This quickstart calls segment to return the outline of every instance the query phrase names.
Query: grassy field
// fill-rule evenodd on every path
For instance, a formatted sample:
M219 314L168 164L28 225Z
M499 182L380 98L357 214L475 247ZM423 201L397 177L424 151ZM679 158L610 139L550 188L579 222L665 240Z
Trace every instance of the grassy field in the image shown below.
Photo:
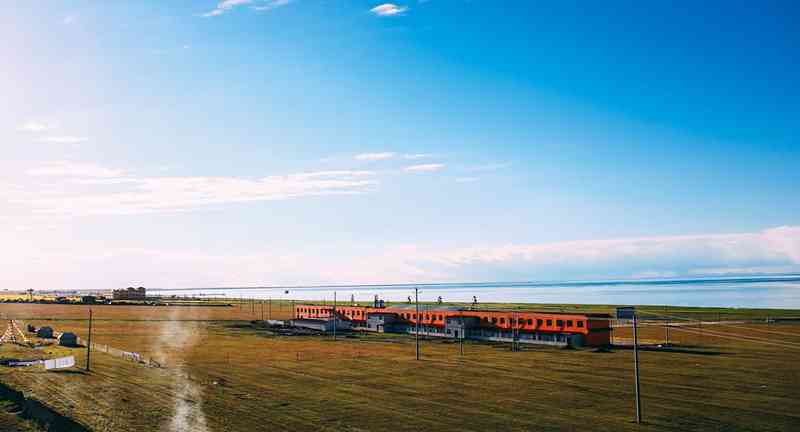
M247 325L247 320L260 318L260 305L227 308L94 306L93 341L158 358L164 368L150 368L100 352L92 353L92 371L45 372L41 367L19 368L0 367L0 380L33 396L96 430L134 431L153 430L241 431L264 430L584 430L749 430L782 431L796 429L800 421L800 323L761 324L741 320L763 318L763 311L669 309L669 315L711 321L721 316L730 322L669 328L674 351L641 351L644 425L633 424L632 350L620 348L607 352L534 347L511 353L506 345L467 343L463 357L456 344L433 339L422 342L422 361L415 361L413 339L406 336L373 334L338 338L311 336L277 337ZM86 306L70 305L1 304L0 315L86 336ZM0 358L47 358L69 352L83 365L86 350L50 347L33 349L3 344ZM664 339L664 327L654 322L640 329L643 342L657 343ZM289 317L289 304L272 303L272 318ZM621 327L614 332L616 341L628 341L631 329ZM782 316L797 316L797 311L780 311ZM592 307L592 311L605 311L608 307ZM582 310L587 307L557 306Z

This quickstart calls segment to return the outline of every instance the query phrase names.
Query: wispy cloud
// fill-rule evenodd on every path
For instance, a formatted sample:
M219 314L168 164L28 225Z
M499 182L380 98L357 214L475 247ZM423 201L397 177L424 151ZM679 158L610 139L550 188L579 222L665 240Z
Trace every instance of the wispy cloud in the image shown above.
M362 255L341 254L340 248L323 246L312 253L267 250L219 254L207 249L193 250L118 249L100 252L96 248L81 254L60 252L56 249L31 250L26 254L9 255L6 260L23 267L29 266L32 259L67 268L102 265L106 278L116 276L129 281L134 267L137 278L144 272L154 286L242 286L267 283L285 284L308 283L402 283L516 280L556 280L566 278L583 279L645 277L695 277L699 275L724 275L778 271L797 271L800 267L800 226L784 226L748 233L608 239L531 244L494 245L465 248L428 249L423 245L379 245ZM215 269L197 273L196 268ZM264 261L271 264L267 270L263 266ZM13 277L8 271L1 276Z
M404 171L411 172L428 172L437 171L442 169L446 166L444 164L436 163L430 164L421 164L408 166L404 168Z
M376 153L364 153L355 155L355 160L368 161L374 161L391 159L395 157L397 153L391 152L380 152Z
M210 11L203 14L204 17L212 17L221 15L237 7L247 5L252 5L252 9L259 11L266 11L287 5L294 0L225 0L218 3L216 7Z
M400 158L407 160L416 160L428 158L432 157L432 154L420 153L409 153L401 154L393 152L376 152L372 153L364 153L355 155L354 157L356 160L367 161L371 161L395 159Z
M74 144L83 142L88 141L88 137L73 136L69 136L63 135L65 136L49 136L43 137L38 140L41 142L53 143L64 144Z
M267 11L283 6L287 5L294 0L271 0L273 1L268 1L262 5L254 6L253 9L259 11Z
M36 133L46 131L52 128L52 125L43 122L37 121L28 121L19 126L19 131L32 132Z
M211 17L220 15L238 6L250 4L254 1L252 0L226 0L219 2L215 8L207 13L203 14L204 17Z
M417 153L415 154L405 154L404 153L403 158L409 160L415 160L427 158L431 157L433 155L421 153Z
M120 177L126 174L123 170L106 168L95 164L79 163L68 161L54 161L47 162L38 167L27 170L25 173L30 176L42 177L46 176L53 177L70 177L109 178Z
M391 3L386 3L373 7L370 12L378 16L393 16L400 15L407 11L409 7L403 6L399 6L395 4Z
M706 274L723 274L769 272L778 269L800 271L800 226L783 226L750 233L724 234L707 234L687 236L665 236L560 242L536 244L517 244L494 246L480 246L458 249L434 251L415 250L403 259L449 274L459 274L463 277L490 280L511 274L523 279L559 279L567 275L574 278L614 278L642 276L694 276Z
M89 214L133 214L170 211L186 211L208 205L231 203L283 200L304 197L328 195L349 195L370 192L378 183L372 171L339 170L308 172L258 178L191 176L137 176L118 169L108 168L92 164L58 161L44 164L25 172L32 178L68 178L69 182L59 182L55 188L35 184L30 188L21 190L9 189L5 194L8 202L31 207L34 212L53 214L80 215Z

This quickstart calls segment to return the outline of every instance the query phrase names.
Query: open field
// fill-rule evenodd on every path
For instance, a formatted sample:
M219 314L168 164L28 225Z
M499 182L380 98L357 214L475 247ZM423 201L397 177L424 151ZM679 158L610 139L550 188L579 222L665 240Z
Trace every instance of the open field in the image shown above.
M576 430L793 430L800 422L800 323L758 324L744 320L764 315L746 310L670 310L670 316L698 316L710 322L716 312L731 322L670 327L670 340L678 347L674 352L641 351L644 425L633 424L632 352L624 347L607 352L533 347L511 353L506 345L467 343L463 358L457 344L435 340L424 341L422 361L415 361L412 337L374 334L333 339L319 336L275 337L248 325L247 320L260 318L259 305L226 308L94 306L93 341L160 359L164 368L150 368L100 352L92 352L92 371L45 372L41 367L19 368L0 367L0 380L45 402L95 430L135 431L152 430L244 431L259 430ZM36 325L51 325L58 331L74 331L86 337L86 305L1 304L0 314ZM52 347L33 349L8 345L0 346L0 358L43 358L71 352L83 366L86 350ZM665 328L654 322L639 331L643 342L663 341ZM289 306L273 302L272 318L289 318ZM630 339L629 327L614 331L618 342ZM784 317L798 312L782 311Z

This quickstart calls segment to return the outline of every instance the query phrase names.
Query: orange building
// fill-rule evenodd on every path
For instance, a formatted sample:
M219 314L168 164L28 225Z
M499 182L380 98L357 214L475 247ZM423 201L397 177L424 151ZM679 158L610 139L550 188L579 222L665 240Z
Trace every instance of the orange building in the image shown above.
M419 318L414 307L386 307L382 308L358 306L336 306L336 317L352 322L353 328L377 331L415 333L418 323L421 332L431 336L464 338L483 340L516 341L523 343L537 343L563 345L590 346L602 346L610 344L611 328L610 324L611 316L607 314L584 314L524 311L470 310L440 306L430 307L426 305L420 309ZM295 318L325 320L333 318L333 305L323 305L301 304L295 306Z

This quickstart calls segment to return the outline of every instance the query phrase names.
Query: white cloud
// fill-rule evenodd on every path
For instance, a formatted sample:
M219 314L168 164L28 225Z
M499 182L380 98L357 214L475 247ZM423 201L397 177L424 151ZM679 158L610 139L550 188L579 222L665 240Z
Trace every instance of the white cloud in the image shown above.
M538 244L513 244L430 251L417 250L405 258L429 268L475 280L491 280L514 274L518 279L535 280L574 278L621 278L647 275L692 276L703 274L769 273L780 269L784 271L800 271L800 226L785 226L752 233L626 238L603 240L570 241Z
M211 17L220 15L229 10L242 5L251 4L253 0L225 0L218 3L215 9L214 9L202 15L205 17Z
M287 5L294 0L274 0L268 1L262 5L256 6L252 9L259 11L266 11L274 9L283 6Z
M38 140L41 142L53 143L64 144L74 144L84 142L89 140L85 137L73 136L46 136L48 137L43 137Z
M0 273L0 281L6 286L101 288L117 285L123 286L131 280L145 280L148 286L238 286L280 284L412 283L515 280L615 279L633 277L654 278L676 278L706 275L756 274L773 271L790 272L800 270L800 226L784 226L748 233L582 240L535 244L489 245L464 248L427 248L423 245L362 245L354 251L351 244L324 244L295 251L270 248L219 253L207 248L165 250L149 249L150 239L142 239L140 248L100 247L96 244L41 247L22 241L3 257L6 267L25 270ZM19 236L43 229L37 225L21 224ZM74 268L103 268L103 272L75 272ZM37 271L47 263L48 272ZM502 295L489 289L484 294ZM0 230L0 238L10 232ZM592 302L592 297L586 297L583 302Z
M391 159L395 157L397 153L391 152L379 152L377 153L369 153L357 154L355 157L356 160L369 161L374 161Z
M404 153L403 158L409 160L415 160L427 158L431 157L433 155L428 154L418 153L414 154L405 154Z
M27 121L19 127L19 131L32 132L36 133L41 132L48 130L52 128L52 126L46 123L37 121Z
M404 6L399 6L395 4L391 3L385 3L372 8L370 12L378 16L393 16L402 14L408 10L408 8Z
M49 182L42 184L36 184L26 189L12 188L0 192L10 203L26 206L38 213L73 215L96 214L132 214L169 211L185 211L204 206L229 203L280 200L304 197L328 195L347 195L371 192L378 183L372 171L336 170L298 173L280 176L271 176L260 178L189 176L135 176L122 170L107 168L96 165L58 161L44 164L25 172L33 179L40 178ZM68 180L55 183L47 179L54 177Z
M210 11L203 14L204 17L211 17L218 16L239 6L248 5L253 5L253 9L259 11L266 11L287 5L293 1L291 0L225 0L218 3L216 7Z
M42 176L57 177L111 178L124 176L125 172L121 170L107 168L93 164L81 163L77 163L69 161L53 161L45 163L41 166L27 170L26 174L30 176L44 177Z
M428 172L437 171L442 169L446 166L444 164L436 163L426 164L413 165L405 167L403 171L412 172Z

